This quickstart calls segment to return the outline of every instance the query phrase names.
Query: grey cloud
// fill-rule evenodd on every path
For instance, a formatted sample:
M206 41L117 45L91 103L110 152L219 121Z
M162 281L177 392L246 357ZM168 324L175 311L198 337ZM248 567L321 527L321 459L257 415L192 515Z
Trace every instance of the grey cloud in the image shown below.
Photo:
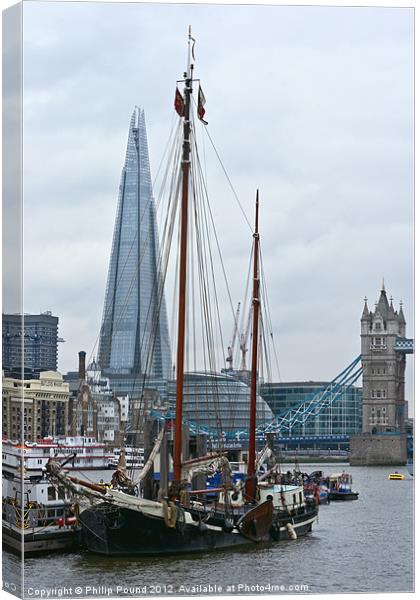
M262 243L274 330L283 379L332 379L359 351L359 322L365 293L373 307L383 275L389 292L404 300L409 334L413 323L413 13L410 9L314 7L213 6L64 3L27 3L25 7L25 212L27 219L26 310L53 309L60 317L60 330L67 341L60 349L60 369L74 368L74 358L81 347L90 352L94 345L100 323L120 174L124 157L128 123L134 103L145 107L152 169L155 173L170 129L175 81L182 76L186 61L185 36L189 22L196 38L197 72L206 95L209 130L250 220L257 186L260 190ZM222 175L205 150L213 212L232 285L233 301L242 300L251 241L250 232ZM231 310L225 303L221 311L225 338L229 336L233 326ZM412 397L412 367L409 359L407 396ZM166 292L170 305L173 291Z

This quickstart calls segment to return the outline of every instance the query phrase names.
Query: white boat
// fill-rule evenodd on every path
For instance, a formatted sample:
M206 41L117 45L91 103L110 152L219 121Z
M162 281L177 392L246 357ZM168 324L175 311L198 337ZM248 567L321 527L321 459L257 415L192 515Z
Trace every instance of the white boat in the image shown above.
M53 458L59 462L67 460L66 469L78 471L107 469L111 454L106 445L97 442L94 437L80 436L67 436L56 438L48 437L35 442L29 442L21 443L17 441L3 440L2 445L2 458L3 472L13 474L18 471L29 476L40 476L43 472L48 459Z
M80 529L72 497L66 489L55 486L46 477L44 467L52 449L50 444L43 446L29 442L22 444L3 439L2 457L3 461L2 478L2 533L3 545L10 550L21 555L23 541L25 556L53 550L74 550L79 542ZM48 448L48 454L44 452Z
M128 446L124 446L125 454L125 462L127 470L134 469L139 469L143 468L144 464L144 449ZM113 453L110 457L108 463L108 467L113 469L117 468L119 462L121 449L118 447L114 449Z

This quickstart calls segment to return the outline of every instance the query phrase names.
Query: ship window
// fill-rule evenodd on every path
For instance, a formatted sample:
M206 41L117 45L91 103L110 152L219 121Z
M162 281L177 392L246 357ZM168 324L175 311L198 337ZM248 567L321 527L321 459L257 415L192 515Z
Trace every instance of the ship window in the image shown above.
M56 492L54 487L53 486L49 486L48 489L48 500L55 500L56 498Z

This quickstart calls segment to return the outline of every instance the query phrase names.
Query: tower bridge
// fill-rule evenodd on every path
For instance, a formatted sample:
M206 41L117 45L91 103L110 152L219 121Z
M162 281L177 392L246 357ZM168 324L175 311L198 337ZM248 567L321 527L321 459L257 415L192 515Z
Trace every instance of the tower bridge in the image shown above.
M414 352L414 340L400 337L397 337L394 344L394 350L401 353L406 354L413 354Z
M413 436L405 434L406 403L404 393L406 355L414 353L414 340L405 337L405 320L401 305L399 312L394 310L391 300L389 304L384 286L374 312L369 312L366 298L361 321L362 352L333 379L316 392L306 397L304 401L291 406L268 421L260 422L257 428L257 438L262 443L268 434L272 434L276 443L287 449L292 449L315 446L328 448L333 447L349 448L351 436L347 434L339 435L304 435L305 428L319 416L331 410L351 387L363 376L363 427L358 448L357 435L351 451L355 464L368 464L372 461L400 464L405 461L407 451L412 454ZM224 431L222 443L228 446L240 446L248 440L248 430ZM183 420L192 434L205 433L215 441L221 432L191 420ZM171 410L164 414L155 410L154 416L162 420L174 419L174 414ZM371 458L375 445L383 457Z

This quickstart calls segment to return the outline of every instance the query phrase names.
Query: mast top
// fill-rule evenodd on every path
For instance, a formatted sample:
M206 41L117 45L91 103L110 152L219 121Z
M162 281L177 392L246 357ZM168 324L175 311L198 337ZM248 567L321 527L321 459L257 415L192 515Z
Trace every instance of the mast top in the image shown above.
M256 204L255 217L255 221L254 238L259 237L259 191L257 188L256 195Z
M185 75L186 80L187 79L192 79L193 66L192 61L193 60L195 60L194 54L194 50L195 40L192 36L191 33L191 25L189 25L188 32L188 50L187 67ZM191 59L192 56L192 60Z

